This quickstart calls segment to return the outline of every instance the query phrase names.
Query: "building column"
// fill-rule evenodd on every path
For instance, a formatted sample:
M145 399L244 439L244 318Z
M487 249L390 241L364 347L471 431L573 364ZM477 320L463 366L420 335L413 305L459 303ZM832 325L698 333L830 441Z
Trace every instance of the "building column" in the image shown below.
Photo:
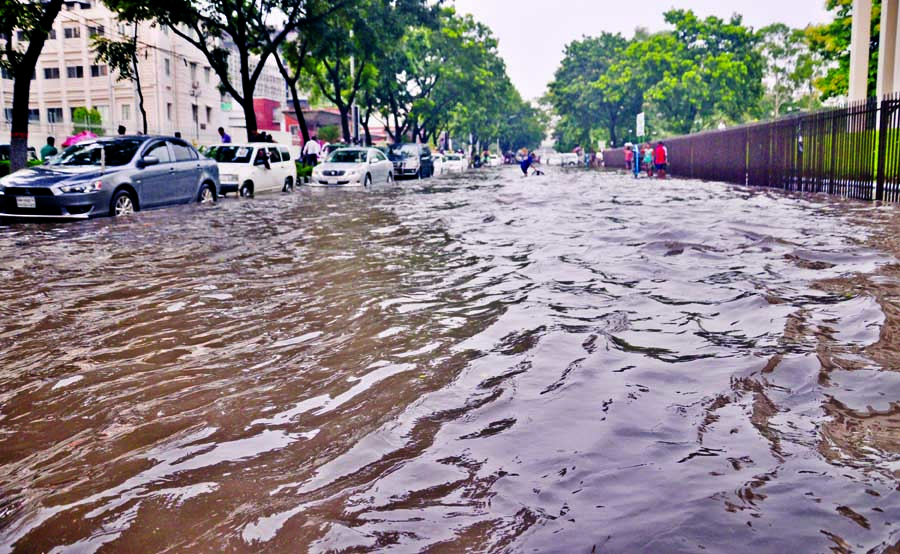
M867 93L868 71L872 13L872 0L853 0L849 85L849 101L857 101L866 99Z
M893 82L892 93L900 93L900 0L893 1L895 20L895 28L896 30L893 45L893 54L892 54L894 62L893 75Z
M898 46L897 38L898 24L898 7L900 0L883 0L880 23L879 52L877 86L877 97L881 98L885 95L897 92L896 85L897 50Z

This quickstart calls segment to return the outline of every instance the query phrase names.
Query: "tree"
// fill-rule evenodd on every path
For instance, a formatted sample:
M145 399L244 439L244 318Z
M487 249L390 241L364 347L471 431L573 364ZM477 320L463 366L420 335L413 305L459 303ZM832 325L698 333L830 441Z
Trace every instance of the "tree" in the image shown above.
M735 15L728 22L714 16L700 20L691 10L671 10L665 14L666 21L675 27L674 31L655 34L646 40L634 43L626 50L626 58L643 73L642 88L646 91L644 95L662 130L683 134L706 128L714 128L724 122L741 122L756 115L763 90L763 59L757 48L758 38L751 30L743 25L741 17Z
M827 0L826 6L829 11L835 12L834 20L829 23L809 28L806 33L812 51L832 65L825 75L816 80L816 85L821 92L823 99L847 96L849 88L850 48L852 25L852 8L853 0ZM881 0L873 0L872 20L870 30L868 85L868 97L876 94L880 29Z
M341 138L341 128L331 125L322 127L318 131L318 138L323 141L329 143L333 143L338 142Z
M111 68L118 73L117 80L122 81L129 80L134 82L138 98L138 108L141 115L143 133L148 134L147 114L144 105L144 98L138 65L138 53L137 40L138 26L137 19L131 19L133 30L132 36L120 41L116 41L108 38L97 36L92 39L92 46L95 51L95 60L104 62Z
M37 62L53 24L63 5L63 0L45 0L40 2L31 0L0 0L0 33L5 39L0 60L0 66L8 72L14 80L11 131L10 158L11 172L26 167L28 142L29 106L31 80L36 71ZM13 42L14 31L21 31L28 45L23 50Z
M351 138L349 122L351 109L362 89L374 89L378 73L374 61L391 51L396 43L400 41L408 26L426 17L430 10L425 0L360 0L356 10L343 10L330 20L328 25L321 25L309 30L315 34L310 37L311 49L304 66L304 71L312 80L323 97L337 107L341 115L344 140L349 142Z
M790 109L803 107L809 109L817 104L818 99L813 89L813 83L816 78L821 76L824 62L818 54L810 50L806 31L801 29L792 29L780 22L759 30L758 34L761 40L760 51L765 60L767 92L762 100L761 114L777 118L784 113L786 107Z
M564 58L549 87L548 99L561 119L556 129L563 133L557 137L566 145L578 143L587 144L591 142L592 130L600 128L604 129L606 137L612 144L617 144L627 125L641 109L643 98L642 90L637 81L636 69L624 56L630 42L619 34L603 33L597 38L586 37L566 45Z
M102 116L96 108L89 109L84 107L80 107L73 110L72 115L73 124L75 133L79 133L83 131L89 131L96 134L104 134L102 127Z
M110 8L119 14L135 10L136 6L145 4L150 16L157 22L167 26L176 34L201 52L220 79L220 88L232 96L243 108L248 138L255 135L258 129L253 102L255 88L268 58L276 52L291 33L316 20L322 19L343 8L355 0L257 0L253 2L242 2L234 0L211 0L200 2L189 0L166 0L162 2L146 3L141 0L105 0ZM238 82L233 82L229 70L229 58L236 54L238 61ZM310 7L315 7L315 14L311 15Z

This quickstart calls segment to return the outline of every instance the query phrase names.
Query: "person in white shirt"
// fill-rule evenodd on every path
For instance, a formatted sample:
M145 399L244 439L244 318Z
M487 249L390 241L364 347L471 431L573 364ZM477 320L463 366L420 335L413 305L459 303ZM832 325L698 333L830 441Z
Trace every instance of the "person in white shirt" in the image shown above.
M314 166L318 163L318 158L321 153L321 147L316 136L313 136L304 146L302 151L303 161L305 165Z

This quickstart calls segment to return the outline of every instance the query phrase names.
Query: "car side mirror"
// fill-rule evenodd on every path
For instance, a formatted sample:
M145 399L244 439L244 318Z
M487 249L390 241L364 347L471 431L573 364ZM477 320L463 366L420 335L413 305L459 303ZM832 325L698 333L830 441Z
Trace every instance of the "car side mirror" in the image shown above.
M156 165L158 165L160 162L159 158L152 156L145 156L139 160L138 164L140 168Z

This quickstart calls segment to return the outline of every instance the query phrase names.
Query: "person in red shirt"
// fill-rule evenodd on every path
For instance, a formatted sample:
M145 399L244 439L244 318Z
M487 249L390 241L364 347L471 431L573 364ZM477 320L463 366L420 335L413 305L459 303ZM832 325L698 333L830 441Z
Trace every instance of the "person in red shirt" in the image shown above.
M654 151L654 163L658 178L664 179L666 175L668 156L667 149L664 143L661 140L657 145Z

